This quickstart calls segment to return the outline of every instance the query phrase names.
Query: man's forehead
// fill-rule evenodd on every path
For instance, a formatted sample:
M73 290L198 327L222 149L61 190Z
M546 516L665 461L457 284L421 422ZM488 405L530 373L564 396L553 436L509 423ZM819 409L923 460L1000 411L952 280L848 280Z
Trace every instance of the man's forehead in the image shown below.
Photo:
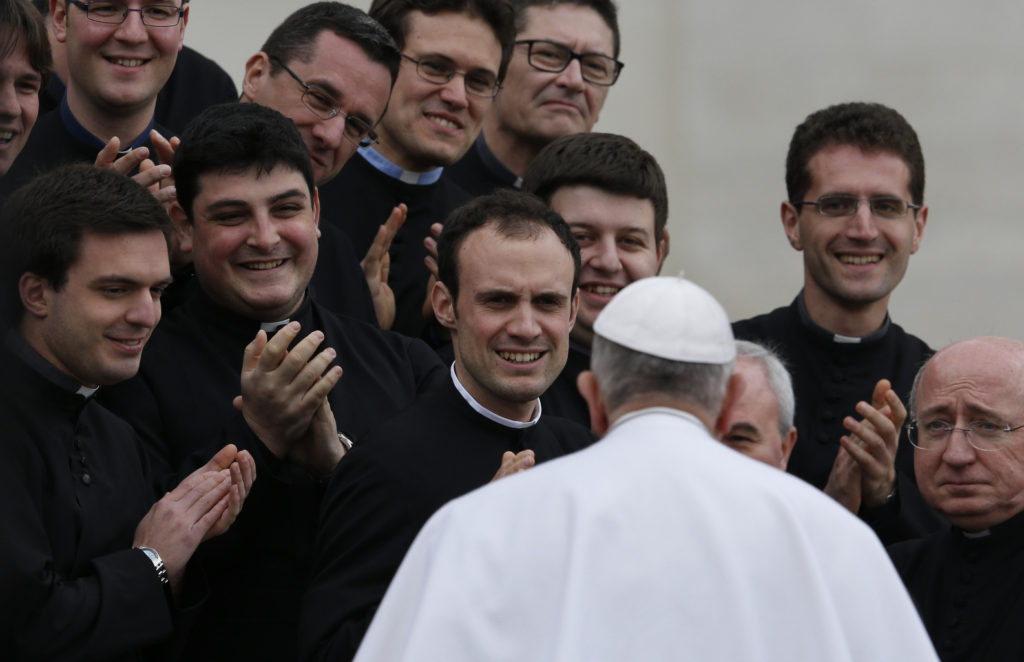
M523 29L517 34L517 38L534 38L547 39L570 44L578 40L596 36L607 37L607 42L600 50L611 56L614 49L614 33L612 28L595 8L572 2L562 2L549 4L531 5L525 9L522 23ZM565 14L573 14L576 18L571 18ZM591 44L590 48L596 48L597 44Z

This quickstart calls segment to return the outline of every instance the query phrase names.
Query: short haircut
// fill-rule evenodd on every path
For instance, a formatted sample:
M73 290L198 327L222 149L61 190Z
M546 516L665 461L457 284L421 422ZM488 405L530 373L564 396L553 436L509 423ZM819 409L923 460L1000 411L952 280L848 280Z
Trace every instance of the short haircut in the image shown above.
M53 67L53 63L47 33L42 15L26 0L4 0L0 5L0 59L8 58L19 45L24 45L30 65L43 79L42 83L45 88L47 78Z
M555 192L562 187L578 185L592 186L610 193L651 200L654 210L654 227L655 241L661 241L668 216L668 199L664 174L654 157L626 136L604 133L583 133L560 137L543 148L529 165L523 180L523 189L534 193L550 204Z
M442 13L464 13L472 17L481 19L490 27L501 47L501 61L498 73L498 81L504 79L511 56L515 38L515 27L512 9L507 0L373 0L368 14L381 23L393 38L400 51L404 50L409 27L408 15L415 10L431 16Z
M277 111L258 104L242 103L227 103L209 107L187 124L181 136L181 143L174 154L173 169L178 203L192 222L194 201L199 193L201 176L208 173L244 172L254 168L260 173L270 173L278 164L301 173L307 184L312 199L315 188L314 176L309 153L295 124Z
M517 34L522 33L527 27L527 8L535 6L553 6L563 4L570 4L591 9L601 16L613 33L613 57L618 58L621 44L619 27L617 17L617 8L612 0L509 0L515 14L515 28Z
M3 237L2 260L5 314L10 321L19 320L22 310L17 284L23 274L29 272L47 280L58 291L66 284L68 270L79 258L83 236L89 234L110 235L144 233L156 230L163 233L170 249L173 229L166 211L151 193L126 176L110 170L82 164L59 166L41 175L17 190L8 198L0 215L0 233Z
M742 340L736 340L737 358L749 359L757 363L764 372L778 405L778 427L780 435L784 437L794 427L795 405L795 397L790 374L783 362L776 352L762 345L753 342Z
M669 360L627 348L597 334L594 338L592 347L591 368L595 375L599 386L603 403L609 411L613 411L632 401L656 394L692 402L712 415L717 416L722 407L729 378L733 370L733 363L721 364L693 363Z
M879 103L851 102L831 106L811 114L796 129L791 141L786 161L786 177L787 193L791 203L801 202L812 185L812 175L809 169L810 160L824 148L847 145L854 146L866 153L891 152L903 160L909 169L908 187L913 204L923 205L925 181L925 169L924 160L917 134L900 113Z
M356 44L370 60L386 67L390 73L393 86L402 58L394 40L382 26L360 9L338 2L314 2L295 11L276 27L261 47L262 51L277 58L286 65L294 61L309 62L314 54L314 43L322 32L329 31ZM271 60L271 71L275 76L282 71L281 63Z
M539 237L546 229L554 232L571 257L574 265L574 274L570 296L575 296L579 280L581 263L579 247L568 225L561 216L546 206L541 200L530 194L508 190L501 190L494 193L476 198L453 210L444 223L444 229L439 239L437 248L439 281L444 283L451 295L453 302L457 301L459 289L458 272L458 251L465 239L473 232L486 226L493 226L498 233L506 237L523 239Z

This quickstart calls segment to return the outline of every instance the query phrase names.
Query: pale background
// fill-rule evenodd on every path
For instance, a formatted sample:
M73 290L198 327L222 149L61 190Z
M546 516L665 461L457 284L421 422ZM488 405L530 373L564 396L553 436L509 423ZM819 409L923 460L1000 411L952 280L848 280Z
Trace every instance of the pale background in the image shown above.
M596 130L626 134L658 158L669 181L672 250L663 273L674 274L681 270L716 296L736 320L789 303L802 283L802 259L786 242L777 213L784 191L784 158L793 129L810 112L844 100L879 101L900 110L919 133L927 163L926 202L932 207L922 246L889 305L895 321L936 347L966 336L993 334L1024 339L1024 312L1015 292L1024 274L1020 253L1024 243L1020 196L1024 171L1024 73L1024 2L968 3L950 0L780 1L619 0L624 72L609 96ZM185 42L216 60L240 83L245 63L281 19L305 3L274 0L194 0ZM366 10L370 0L351 3Z

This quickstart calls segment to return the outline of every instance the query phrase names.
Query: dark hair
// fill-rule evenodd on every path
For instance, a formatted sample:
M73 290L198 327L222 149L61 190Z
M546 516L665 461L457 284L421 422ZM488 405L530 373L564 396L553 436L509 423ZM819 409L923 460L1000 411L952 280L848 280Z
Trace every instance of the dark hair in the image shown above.
M360 47L369 59L386 67L390 71L392 86L397 77L401 59L399 50L391 36L381 25L360 9L338 2L316 2L299 9L291 14L273 31L261 47L262 51L279 59L286 65L295 60L309 62L314 55L313 44L322 32L329 31L342 38L348 39ZM271 71L275 76L283 70L278 62L271 59Z
M786 186L790 202L801 202L812 185L812 177L808 164L815 154L827 147L849 145L868 153L879 152L890 152L901 158L907 165L909 172L908 188L914 204L923 204L925 177L924 160L917 134L901 114L879 103L851 102L831 106L811 114L796 129L791 141L786 161Z
M275 110L258 104L242 103L227 103L209 107L187 124L181 136L181 143L175 152L173 167L178 202L191 222L193 215L193 206L200 187L200 176L212 172L241 172L255 167L259 173L267 173L280 164L301 173L307 184L312 199L315 187L312 165L309 154L300 134L293 122Z
M414 11L419 11L427 15L434 15L447 12L464 13L484 21L492 30L501 47L501 60L498 73L498 81L504 79L512 52L515 36L514 16L508 0L374 0L369 10L369 15L378 21L392 35L400 51L405 48L405 40L409 30L408 15Z
M547 228L554 232L571 256L574 266L574 275L571 292L575 296L581 269L580 249L568 225L560 215L552 210L534 195L512 190L500 190L494 193L475 198L452 211L444 222L444 228L438 242L438 278L448 289L453 300L457 300L459 288L457 255L459 248L468 235L483 227L493 225L500 235L512 238L536 238Z
M3 237L2 260L5 313L10 321L18 320L22 309L17 286L23 273L30 272L47 280L57 291L66 284L68 270L79 258L83 236L87 234L114 235L160 230L171 247L172 225L163 207L151 193L126 176L110 170L82 164L59 166L41 175L15 191L7 200L0 216L0 233Z
M613 35L613 57L618 58L621 44L619 27L617 17L617 8L612 0L508 0L515 13L515 27L517 34L522 32L528 27L526 23L526 11L529 7L538 6L553 6L563 4L570 4L591 9L598 13L612 31Z
M46 80L53 67L53 63L46 29L41 14L26 0L3 0L0 4L0 59L7 58L19 44L24 44L30 65L42 78L42 87L46 86Z
M656 242L661 241L668 216L668 200L664 174L654 157L630 139L619 135L604 133L583 133L560 137L544 147L529 165L523 180L523 189L537 195L549 204L556 191L565 186L588 185L611 193L651 200L654 210L654 234Z

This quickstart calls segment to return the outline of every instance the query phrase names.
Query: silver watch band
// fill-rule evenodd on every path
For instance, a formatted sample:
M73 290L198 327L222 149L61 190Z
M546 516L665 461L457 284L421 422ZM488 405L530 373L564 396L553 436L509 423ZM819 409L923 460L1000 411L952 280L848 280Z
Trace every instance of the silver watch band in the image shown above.
M152 563L159 579L160 583L165 586L169 585L169 579L166 567L158 552L154 549L149 547L139 546L134 548L143 552Z

